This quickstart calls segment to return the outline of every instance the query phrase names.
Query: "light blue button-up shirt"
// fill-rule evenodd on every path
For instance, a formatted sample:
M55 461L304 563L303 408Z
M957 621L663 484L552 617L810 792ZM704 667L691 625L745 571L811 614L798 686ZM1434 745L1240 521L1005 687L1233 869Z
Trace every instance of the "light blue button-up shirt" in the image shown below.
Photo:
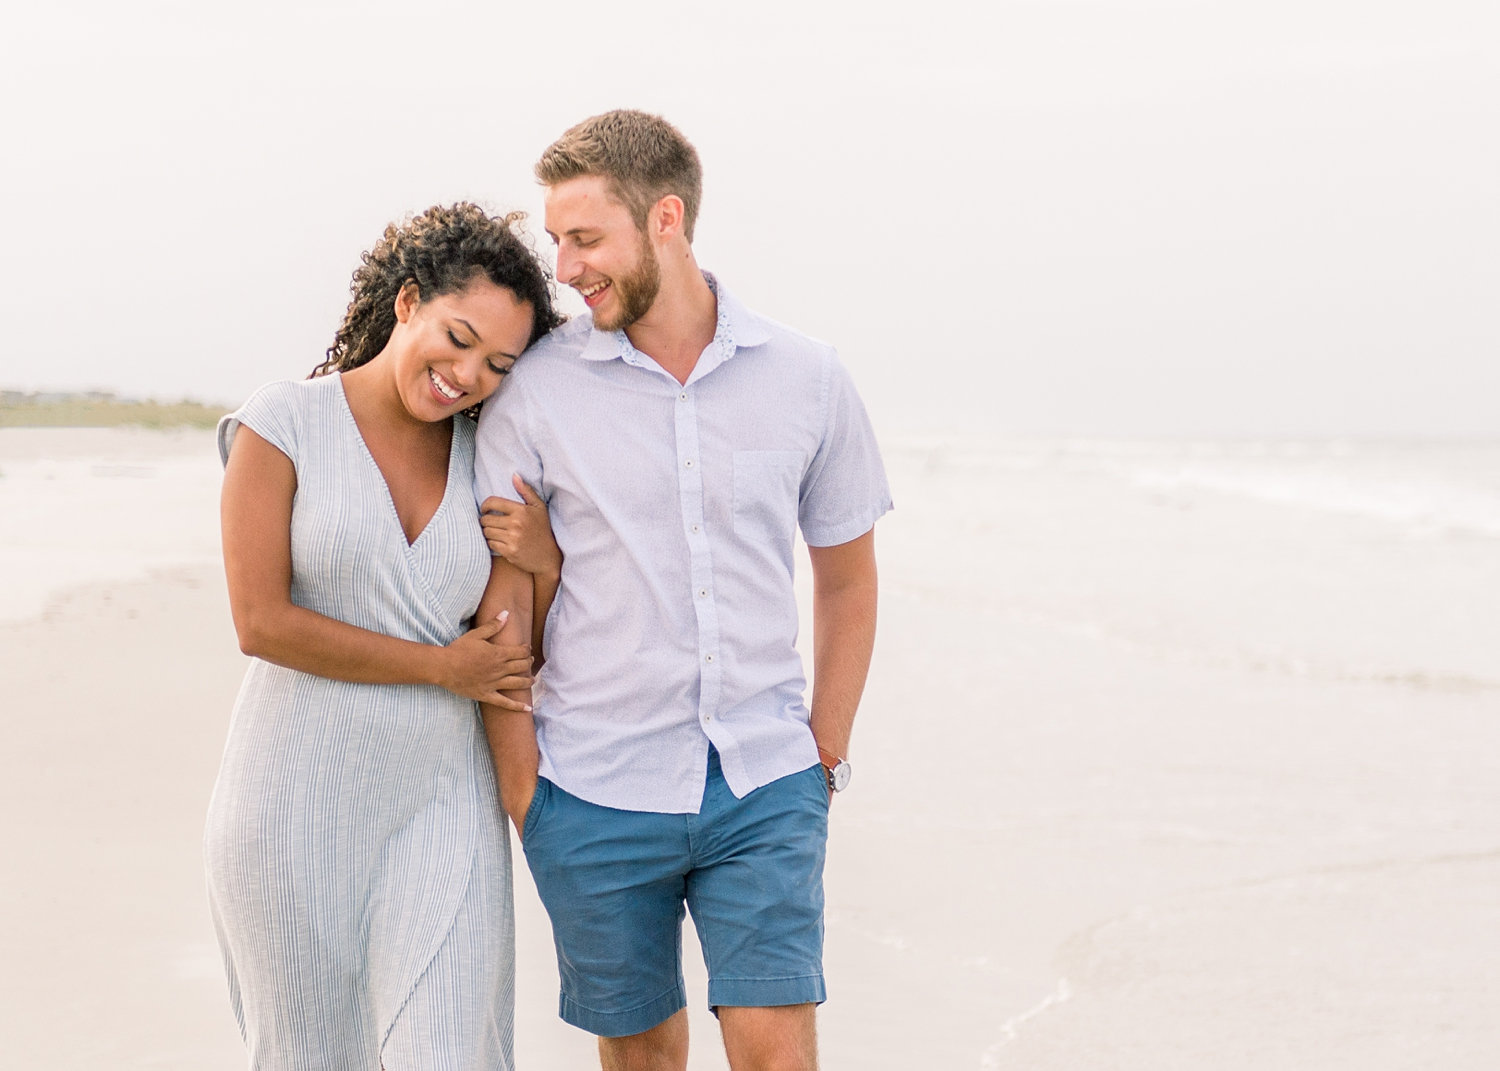
M834 546L864 535L892 505L882 462L866 412L833 349L750 312L709 276L718 298L717 330L685 386L632 346L624 332L595 331L587 315L558 328L524 355L481 416L475 467L475 497L515 496L510 477L516 471L547 501L554 532L565 558L560 587L546 623L546 661L533 702L543 776L576 796L604 806L641 811L695 814L702 799L709 743L718 749L727 783L736 796L818 762L806 704L793 585L795 530L812 546Z

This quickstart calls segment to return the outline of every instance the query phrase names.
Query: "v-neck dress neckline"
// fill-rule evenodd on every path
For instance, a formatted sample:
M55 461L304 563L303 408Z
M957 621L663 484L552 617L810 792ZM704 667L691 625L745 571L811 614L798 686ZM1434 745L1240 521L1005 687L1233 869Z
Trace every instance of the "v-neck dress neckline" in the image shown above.
M341 373L336 373L338 380L338 391L342 409L360 452L371 467L383 490L388 515L408 551L414 551L443 515L452 497L456 456L459 446L457 428L450 428L450 439L444 489L440 502L415 539L408 539L386 477L370 451L349 404Z

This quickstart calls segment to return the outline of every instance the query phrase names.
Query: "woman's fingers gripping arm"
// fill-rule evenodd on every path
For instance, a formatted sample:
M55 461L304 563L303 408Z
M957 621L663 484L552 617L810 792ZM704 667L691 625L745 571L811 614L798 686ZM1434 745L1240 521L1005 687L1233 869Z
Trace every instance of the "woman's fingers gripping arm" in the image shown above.
M488 497L481 505L481 525L492 553L509 561L524 572L539 576L556 578L560 573L563 558L552 532L547 506L531 487L517 475L513 475L512 482L521 498L520 502L497 496Z
M465 633L445 648L447 667L441 685L449 690L475 700L512 710L530 711L529 704L512 697L509 693L528 693L532 683L530 649L528 645L504 643L501 635L510 616L508 611L502 611L499 615Z

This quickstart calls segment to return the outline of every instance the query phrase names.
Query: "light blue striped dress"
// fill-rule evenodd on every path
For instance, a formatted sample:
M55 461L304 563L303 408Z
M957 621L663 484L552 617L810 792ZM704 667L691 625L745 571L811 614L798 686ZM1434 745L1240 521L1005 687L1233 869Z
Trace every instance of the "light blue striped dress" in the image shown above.
M482 1071L512 1067L514 942L509 841L503 830L491 763L475 703L435 686L346 684L253 659L237 701L208 817L205 850L211 906L226 965L232 1002L256 1071L358 1071L432 1069ZM442 646L464 632L482 594L491 564L471 495L474 425L456 417L445 497L428 526L409 547L382 475L359 434L337 373L308 381L271 383L219 425L219 449L224 459L240 424L250 427L293 459L298 479L291 524L292 602L327 616L391 636Z

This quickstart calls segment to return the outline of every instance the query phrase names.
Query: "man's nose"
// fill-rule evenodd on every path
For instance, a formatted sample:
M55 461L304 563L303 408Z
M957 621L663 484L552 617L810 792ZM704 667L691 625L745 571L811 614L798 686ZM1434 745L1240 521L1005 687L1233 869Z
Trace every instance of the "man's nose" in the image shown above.
M575 254L563 246L558 246L555 276L557 281L566 285L570 284L580 276L582 269L582 265Z

